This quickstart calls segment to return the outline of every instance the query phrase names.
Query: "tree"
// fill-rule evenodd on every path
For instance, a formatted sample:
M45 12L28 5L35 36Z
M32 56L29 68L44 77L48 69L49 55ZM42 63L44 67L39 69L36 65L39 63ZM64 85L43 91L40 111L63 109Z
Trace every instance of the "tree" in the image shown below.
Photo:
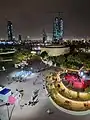
M75 60L75 62L80 63L81 63L81 60L79 56L78 58L77 54L74 58Z
M75 62L75 57L74 59L73 55L69 55L67 58L67 61L70 62Z
M44 50L41 54L41 57L44 58L48 56L48 53L45 51Z
M73 44L74 45L70 45L70 54L74 53L75 51L76 46Z
M60 67L60 63L58 62L57 61L56 66Z
M52 60L52 56L48 56L47 60L48 58L48 61L50 61Z
M64 55L60 55L59 57L60 58L56 60L61 64L63 64L64 63L66 58L65 57Z

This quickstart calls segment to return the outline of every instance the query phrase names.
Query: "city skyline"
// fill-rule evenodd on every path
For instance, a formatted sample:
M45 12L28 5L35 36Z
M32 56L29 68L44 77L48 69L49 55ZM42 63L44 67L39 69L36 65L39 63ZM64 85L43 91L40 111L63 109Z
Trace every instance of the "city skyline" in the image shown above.
M42 30L44 27L48 36L49 34L49 37L52 37L53 27L53 23L54 19L57 15L58 12L63 12L64 28L64 38L69 37L90 37L90 21L89 0L85 1L77 0L66 0L68 1L62 0L58 0L50 1L52 0L47 1L41 0L43 1L39 0L38 1L37 5L35 0L31 1L33 0L20 1L22 0L16 1L18 0L14 1L8 0L10 1L1 0L0 5L0 13L1 17L0 22L0 37L2 38L6 38L7 34L6 23L6 19L12 21L13 26L14 30L15 36L17 36L20 34L23 36L28 36L28 35L32 38L41 38Z

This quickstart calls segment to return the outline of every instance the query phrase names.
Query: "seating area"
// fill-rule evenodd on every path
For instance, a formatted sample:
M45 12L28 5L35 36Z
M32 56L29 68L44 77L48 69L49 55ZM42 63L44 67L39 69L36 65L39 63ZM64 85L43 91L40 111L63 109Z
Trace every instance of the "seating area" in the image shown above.
M12 77L13 79L14 80L24 80L25 79L32 74L32 71L27 71L24 70L17 72L15 74L14 73Z

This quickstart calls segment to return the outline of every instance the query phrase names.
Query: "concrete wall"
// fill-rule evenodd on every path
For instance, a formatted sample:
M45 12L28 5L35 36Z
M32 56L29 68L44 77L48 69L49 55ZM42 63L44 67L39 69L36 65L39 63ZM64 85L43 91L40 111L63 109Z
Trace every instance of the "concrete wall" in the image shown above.
M41 52L46 51L49 55L50 56L57 56L62 55L68 53L69 53L70 50L69 47L64 48L66 47L61 48L57 47L52 47L48 48L50 47L47 48L43 47L45 48L41 48Z

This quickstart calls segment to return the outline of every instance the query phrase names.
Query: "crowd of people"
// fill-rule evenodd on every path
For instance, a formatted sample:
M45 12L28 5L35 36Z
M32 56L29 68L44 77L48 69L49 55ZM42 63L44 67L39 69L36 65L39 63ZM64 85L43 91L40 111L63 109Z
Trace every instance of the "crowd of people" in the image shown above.
M31 99L26 103L22 105L20 105L20 109L22 110L24 106L33 106L37 104L39 101L40 103L39 96L40 89L38 89L34 91L32 97L31 95ZM42 78L43 78L41 83L42 85L43 90L47 89L45 87L45 80L44 76L40 71L39 75L38 75L33 83L34 86L38 84L39 80L38 82L40 76L42 76ZM45 111L49 114L52 114L54 112L49 108ZM48 94L47 95L49 98Z

